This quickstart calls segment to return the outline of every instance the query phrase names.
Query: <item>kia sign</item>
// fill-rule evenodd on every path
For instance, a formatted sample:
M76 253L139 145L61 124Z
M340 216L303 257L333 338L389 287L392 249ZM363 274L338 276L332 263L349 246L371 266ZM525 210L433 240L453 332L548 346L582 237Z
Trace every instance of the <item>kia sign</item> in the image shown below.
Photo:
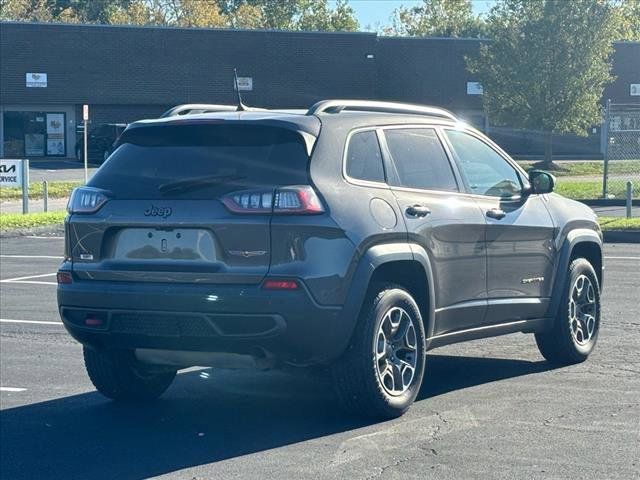
M22 187L22 160L10 160L2 159L0 162L0 187Z
M28 213L29 209L28 191L29 189L29 159L0 159L0 187L22 187L22 195L23 213Z

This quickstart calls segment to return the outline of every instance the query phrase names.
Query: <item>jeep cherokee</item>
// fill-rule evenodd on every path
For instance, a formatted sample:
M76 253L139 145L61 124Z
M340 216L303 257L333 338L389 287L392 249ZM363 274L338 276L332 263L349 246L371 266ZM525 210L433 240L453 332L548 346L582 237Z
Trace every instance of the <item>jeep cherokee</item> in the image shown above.
M603 276L602 237L595 215L588 207L553 193L554 178L544 171L525 172L493 142L443 109L415 105L351 100L325 100L304 111L221 111L134 122L123 132L111 156L86 185L75 190L67 206L65 258L58 273L58 305L65 327L84 347L84 361L90 378L100 392L115 400L155 399L169 387L178 369L191 366L253 367L326 366L341 400L352 410L381 418L399 416L411 406L422 384L427 350L452 343L517 332L533 333L542 355L550 362L567 364L585 361L597 341L600 318L600 291Z

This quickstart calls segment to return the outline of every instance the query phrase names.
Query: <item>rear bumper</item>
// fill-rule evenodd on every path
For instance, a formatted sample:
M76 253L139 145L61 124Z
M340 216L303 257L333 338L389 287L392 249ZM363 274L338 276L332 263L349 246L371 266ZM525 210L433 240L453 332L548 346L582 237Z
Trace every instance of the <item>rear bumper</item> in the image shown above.
M257 285L216 285L116 282L107 282L88 280L76 281L58 286L58 302L61 318L68 332L82 344L103 349L142 348L250 354L261 348L283 361L301 364L326 363L340 356L346 347L356 318L344 319L341 308L321 306L316 303L305 287L290 291L265 291Z

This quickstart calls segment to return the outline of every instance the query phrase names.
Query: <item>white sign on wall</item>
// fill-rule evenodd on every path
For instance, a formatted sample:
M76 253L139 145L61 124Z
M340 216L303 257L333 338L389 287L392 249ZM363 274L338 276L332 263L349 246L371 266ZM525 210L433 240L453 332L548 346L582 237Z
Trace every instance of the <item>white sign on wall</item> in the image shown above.
M10 160L2 159L0 162L0 186L5 187L22 187L22 160Z
M482 95L483 93L483 88L481 83L479 82L467 82L466 86L467 94L470 95Z
M26 87L47 88L47 73L26 73Z
M640 96L640 83L635 83L637 84L630 84L630 95L633 96Z
M241 91L252 91L253 87L253 81L252 77L238 77L237 80L238 86L238 90ZM235 81L234 83L234 90L235 88Z

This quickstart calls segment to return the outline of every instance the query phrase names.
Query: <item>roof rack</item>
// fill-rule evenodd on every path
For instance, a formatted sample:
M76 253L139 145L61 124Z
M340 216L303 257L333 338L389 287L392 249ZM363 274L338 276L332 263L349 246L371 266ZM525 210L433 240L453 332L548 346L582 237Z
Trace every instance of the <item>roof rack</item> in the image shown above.
M381 101L361 100L324 100L316 103L307 110L307 115L313 115L321 113L339 113L344 110L371 111L377 112L414 114L441 117L456 121L458 120L456 116L448 110L440 108L411 104Z
M164 118L178 115L182 115L228 111L237 111L237 105L204 104L181 104L173 107L162 114L159 118Z

